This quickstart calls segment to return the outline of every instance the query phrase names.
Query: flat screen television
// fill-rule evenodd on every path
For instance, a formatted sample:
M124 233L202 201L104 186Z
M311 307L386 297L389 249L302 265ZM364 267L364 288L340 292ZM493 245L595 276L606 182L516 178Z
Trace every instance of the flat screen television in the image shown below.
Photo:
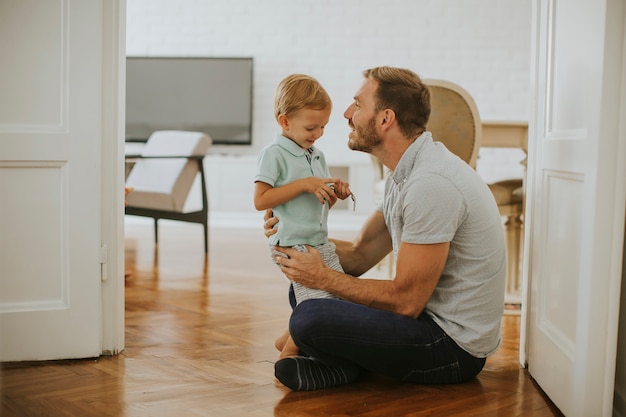
M206 132L212 139L214 144L223 145L250 145L252 134L252 110L253 58L160 57L126 57L126 141L144 141L156 130L185 130Z

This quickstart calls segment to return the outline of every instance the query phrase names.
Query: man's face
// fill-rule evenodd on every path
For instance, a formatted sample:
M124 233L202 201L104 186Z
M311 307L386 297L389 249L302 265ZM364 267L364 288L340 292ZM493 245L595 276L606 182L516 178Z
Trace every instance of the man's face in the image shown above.
M376 117L378 113L375 110L375 95L377 87L377 81L370 79L366 79L355 95L353 103L348 107L344 113L344 117L346 118L351 129L349 136L348 147L353 150L361 151L371 153L373 149L380 145L381 140L376 128Z

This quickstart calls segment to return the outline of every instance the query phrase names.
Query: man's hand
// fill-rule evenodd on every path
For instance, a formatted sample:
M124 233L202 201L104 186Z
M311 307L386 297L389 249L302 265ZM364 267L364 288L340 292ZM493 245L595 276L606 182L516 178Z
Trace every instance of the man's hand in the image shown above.
M273 211L270 209L266 209L264 217L264 224L263 222L264 232L265 236L269 238L271 236L278 232L277 224L279 221L279 219L273 216Z
M322 289L320 286L320 279L323 275L324 271L328 269L323 260L319 251L311 246L305 245L309 252L301 252L291 248L285 247L275 247L276 250L288 256L288 258L277 256L275 258L285 276L291 280L301 284L309 288L315 288Z

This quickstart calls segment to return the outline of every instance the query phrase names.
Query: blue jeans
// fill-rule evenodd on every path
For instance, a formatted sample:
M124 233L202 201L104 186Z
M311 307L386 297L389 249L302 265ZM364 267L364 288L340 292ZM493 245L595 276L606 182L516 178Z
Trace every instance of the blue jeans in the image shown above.
M416 319L338 299L309 299L296 306L292 303L293 310L289 325L291 336L302 352L331 366L356 366L368 371L404 381L426 384L448 384L465 382L474 378L482 369L485 363L485 358L475 358L460 347L426 314L422 314Z

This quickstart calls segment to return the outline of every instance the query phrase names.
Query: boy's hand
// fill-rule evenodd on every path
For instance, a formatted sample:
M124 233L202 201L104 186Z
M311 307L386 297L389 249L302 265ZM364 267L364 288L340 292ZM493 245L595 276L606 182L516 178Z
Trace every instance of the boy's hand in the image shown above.
M331 206L337 201L337 196L335 195L334 186L337 180L330 178L320 178L312 176L301 180L303 184L305 191L313 194L317 197L321 204L325 204L327 201Z
M336 195L339 199L343 200L349 197L352 193L349 187L349 183L345 182L340 179L335 179L334 191Z

